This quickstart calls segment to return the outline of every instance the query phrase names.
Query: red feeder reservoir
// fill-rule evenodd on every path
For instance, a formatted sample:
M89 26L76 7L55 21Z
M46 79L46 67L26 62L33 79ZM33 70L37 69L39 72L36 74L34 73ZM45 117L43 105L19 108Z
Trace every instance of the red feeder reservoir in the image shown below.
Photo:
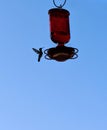
M55 43L61 44L65 44L65 43L69 42L70 38L70 32L69 19L69 15L70 15L69 11L66 10L61 8L52 8L54 9L50 9L48 13L49 13L50 21L50 32L51 40Z

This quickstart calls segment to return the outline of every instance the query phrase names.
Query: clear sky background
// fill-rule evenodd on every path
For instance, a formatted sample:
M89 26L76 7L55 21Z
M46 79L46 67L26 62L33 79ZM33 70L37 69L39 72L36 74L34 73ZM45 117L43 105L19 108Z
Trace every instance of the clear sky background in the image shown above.
M69 60L65 62L48 61L43 58L39 64L37 61L37 55L32 51L32 47L38 48L43 47L45 49L57 46L50 40L49 25L49 21L48 10L54 7L52 0L0 0L0 130L107 130L107 0L68 0L64 8L70 11L70 21L71 39L67 46L75 47L79 49L79 55L78 59L74 60Z

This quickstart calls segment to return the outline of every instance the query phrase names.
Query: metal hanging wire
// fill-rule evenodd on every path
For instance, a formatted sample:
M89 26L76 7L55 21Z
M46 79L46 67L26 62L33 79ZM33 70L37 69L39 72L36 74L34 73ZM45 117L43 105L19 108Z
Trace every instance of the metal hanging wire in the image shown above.
M53 4L58 8L61 8L65 5L66 1L67 0L64 0L63 4L57 5L55 1L56 0L53 0Z

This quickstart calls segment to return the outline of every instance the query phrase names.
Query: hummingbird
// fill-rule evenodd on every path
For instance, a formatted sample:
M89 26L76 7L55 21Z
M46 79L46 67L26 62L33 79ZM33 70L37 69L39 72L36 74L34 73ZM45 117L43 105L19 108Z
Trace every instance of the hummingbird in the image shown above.
M34 52L36 52L38 55L38 62L40 62L40 60L43 54L42 49L43 48L39 48L39 50L38 50L34 48L32 48Z

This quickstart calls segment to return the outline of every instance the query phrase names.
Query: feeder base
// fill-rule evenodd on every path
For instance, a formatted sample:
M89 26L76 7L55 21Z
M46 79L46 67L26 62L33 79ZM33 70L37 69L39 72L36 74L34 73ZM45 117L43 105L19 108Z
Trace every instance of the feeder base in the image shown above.
M47 59L48 59L52 60L50 59L55 60L61 62L65 61L69 59L74 59L78 57L77 53L78 51L78 49L70 47L60 46L55 47L57 48L50 48L46 50L45 51L46 56L44 57Z

